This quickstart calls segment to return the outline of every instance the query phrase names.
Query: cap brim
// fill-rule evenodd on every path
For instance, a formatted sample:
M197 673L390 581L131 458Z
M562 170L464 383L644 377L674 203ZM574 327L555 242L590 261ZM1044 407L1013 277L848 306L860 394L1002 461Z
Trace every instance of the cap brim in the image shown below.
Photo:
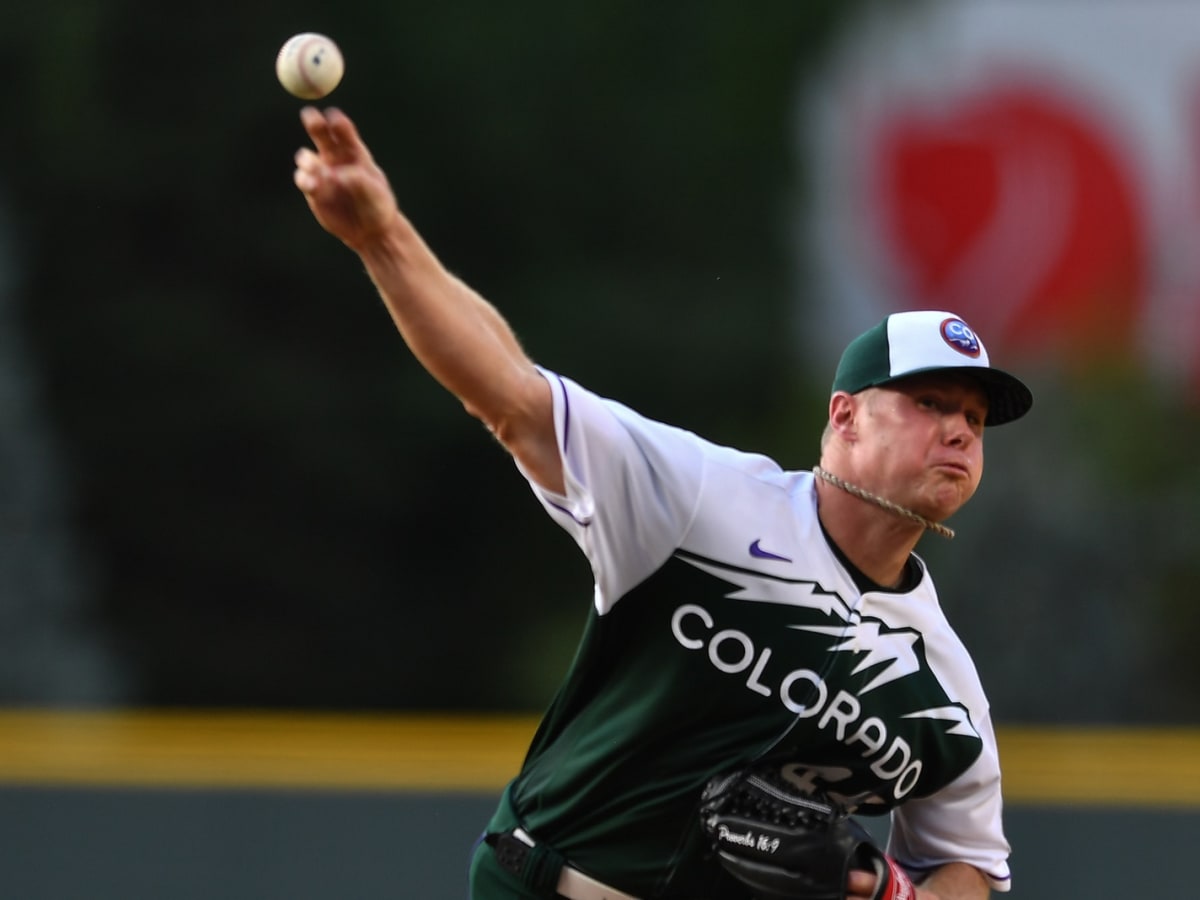
M989 367L985 369L969 368L963 371L969 374L973 374L982 381L989 398L989 409L985 424L989 426L1001 425L1021 418L1033 407L1033 392L1019 379L1004 371Z
M875 386L898 382L912 376L937 372L955 372L974 378L980 382L988 398L988 411L985 426L996 426L1017 420L1029 412L1033 404L1033 392L1019 379L1005 371L990 367L976 366L950 367L937 366L910 371L879 383Z

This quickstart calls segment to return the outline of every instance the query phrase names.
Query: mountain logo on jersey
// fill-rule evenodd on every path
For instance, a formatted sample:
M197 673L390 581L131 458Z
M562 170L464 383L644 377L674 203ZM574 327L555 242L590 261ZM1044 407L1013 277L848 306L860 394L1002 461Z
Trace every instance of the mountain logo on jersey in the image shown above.
M847 652L861 654L862 658L851 671L854 676L879 666L879 671L868 684L861 688L860 694L866 694L875 688L892 681L918 672L920 668L920 662L913 648L919 637L916 632L909 630L888 632L879 621L857 621L841 627L793 625L789 627L809 632L829 635L840 639L826 649L830 652Z
M981 353L981 345L979 339L970 327L961 319L952 317L946 319L941 323L940 330L943 340L954 350L973 359L979 357Z
M796 763L791 768L861 810L886 809L909 797L928 795L964 772L982 752L983 741L965 705L950 696L925 657L924 635L910 627L892 627L878 618L863 614L840 595L811 580L784 579L716 562L680 551L676 558L713 577L714 593L676 604L670 619L671 636L680 647L701 654L707 665L742 688L781 704L793 720L776 752Z

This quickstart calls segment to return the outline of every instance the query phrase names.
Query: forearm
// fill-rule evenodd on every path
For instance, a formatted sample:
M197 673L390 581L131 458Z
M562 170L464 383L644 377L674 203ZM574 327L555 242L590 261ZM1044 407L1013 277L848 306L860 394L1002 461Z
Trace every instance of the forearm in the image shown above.
M450 274L400 213L394 224L364 246L355 248L399 331L412 353L434 378L457 397L471 414L480 419L534 480L552 492L563 493L565 486L555 438L550 388L521 347L510 326L492 305L458 278Z
M918 886L917 900L986 900L990 895L990 888L985 878L979 870L965 863L951 863L937 869Z
M446 270L397 206L393 191L349 118L335 108L323 113L314 107L304 107L300 116L316 148L297 150L294 180L320 224L358 254L406 343L419 362L473 414L483 422L541 486L560 493L564 487L561 460L556 446L551 389L521 348L513 332L494 307Z
M413 354L437 381L459 398L470 411L496 431L514 411L510 408L523 393L519 386L533 374L533 366L508 325L492 305L446 269L403 216L398 214L395 224L365 246L356 248L394 323Z

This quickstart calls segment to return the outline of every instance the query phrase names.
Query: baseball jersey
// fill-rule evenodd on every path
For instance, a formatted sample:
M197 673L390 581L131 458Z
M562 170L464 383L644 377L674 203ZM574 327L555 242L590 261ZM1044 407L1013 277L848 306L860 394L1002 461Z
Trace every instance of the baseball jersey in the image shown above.
M813 474L785 470L764 456L715 445L685 430L654 421L545 370L554 395L554 414L566 485L563 496L530 483L546 511L578 542L594 573L594 597L575 658L489 828L498 831L520 824L584 871L637 897L745 898L749 891L728 877L706 851L696 812L701 789L711 776L766 757L796 784L820 786L864 815L892 813L888 852L916 876L950 861L968 862L986 873L994 889L1008 890L1008 847L1001 826L1000 769L988 708L974 665L942 613L931 577L915 555L905 588L892 592L869 584L826 538L818 518Z

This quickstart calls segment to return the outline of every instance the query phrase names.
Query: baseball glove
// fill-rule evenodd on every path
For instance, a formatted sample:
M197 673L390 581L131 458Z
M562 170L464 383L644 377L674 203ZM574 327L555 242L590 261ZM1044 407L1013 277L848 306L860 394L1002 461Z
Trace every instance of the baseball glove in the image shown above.
M876 874L878 880L871 900L913 900L917 891L903 871L874 845L868 833L842 807L820 794L806 794L784 780L776 768L761 767L711 779L702 793L700 813L702 826L724 868L752 889L759 900L845 900L848 872L855 868Z

